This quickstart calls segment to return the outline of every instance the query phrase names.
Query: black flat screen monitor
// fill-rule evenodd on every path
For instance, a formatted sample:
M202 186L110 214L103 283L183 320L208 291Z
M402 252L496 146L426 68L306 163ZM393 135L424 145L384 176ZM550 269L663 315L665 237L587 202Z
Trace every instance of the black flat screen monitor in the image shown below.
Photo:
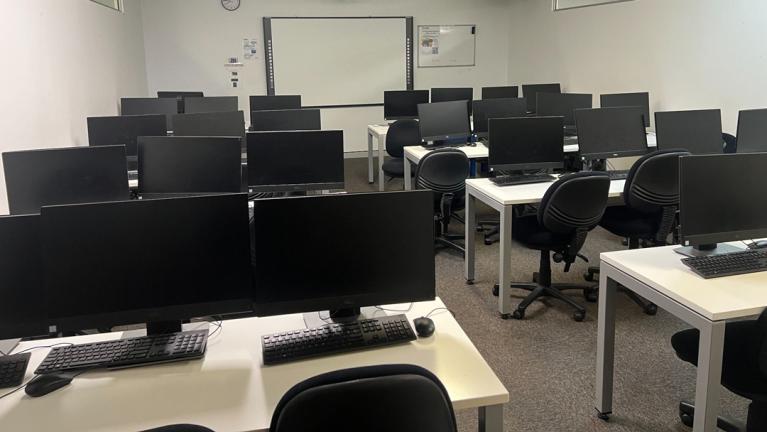
M177 102L171 99L165 98L121 98L121 116L135 115L160 114L166 116L166 130L172 130L171 120L173 115L177 114Z
M40 336L48 334L47 313L42 301L44 293L42 259L39 215L26 215L22 216L0 216L0 298L0 340L5 339Z
M247 136L248 176L248 185L252 192L271 192L343 189L344 183L343 131L289 131L267 132L249 132Z
M423 141L431 141L461 139L467 139L470 135L470 126L469 115L467 109L467 104L462 101L451 101L418 105L419 121L420 130Z
M473 110L474 114L473 121L473 132L479 137L484 138L488 136L488 119L501 118L524 117L526 114L526 102L524 98L511 98L503 99L499 98L497 99L485 99L478 101L473 101Z
M621 107L641 107L643 111L643 119L645 127L650 127L651 120L649 104L649 93L645 92L638 92L636 93L606 94L600 95L600 105L602 108Z
M575 126L575 120L574 111L577 109L587 109L592 108L592 102L593 96L589 94L559 93L551 93L539 92L537 95L537 109L536 114L540 116L563 116L565 126Z
M767 109L754 109L752 110L743 110L739 112L737 131L737 153L767 152Z
M400 192L338 195L258 200L254 202L254 236L255 312L260 316L327 310L337 310L396 303L432 300L435 296L434 236L434 199L431 191ZM385 266L370 264L386 262ZM297 248L296 243L308 246Z
M455 101L466 101L469 117L471 114L471 103L473 99L473 88L432 88L430 101L433 103Z
M183 194L237 192L242 192L241 138L235 137L139 137L138 168L139 192L143 197L153 197L159 194Z
M188 97L204 97L203 92L199 91L158 91L156 95L160 98L169 98L177 100L177 113L185 113L185 105L184 100Z
M418 104L429 103L429 90L405 90L403 91L384 91L384 116L386 120L414 119L418 119Z
M536 113L537 95L539 93L561 93L561 85L557 83L555 84L532 84L522 85L523 95L527 101L527 111L530 113Z
M541 169L558 169L564 166L564 133L562 117L527 117L521 118L489 119L489 166L495 170L508 171L519 171Z
M153 115L138 115L103 117L87 117L88 137L90 146L124 145L126 149L127 156L135 157L137 153L137 136L167 136L167 119L165 115L151 114Z
M10 214L39 214L41 207L49 205L125 200L129 198L129 191L125 150L125 146L103 146L99 147L83 147L6 152L2 155Z
M574 111L577 125L579 151L582 158L586 160L592 160L644 155L648 151L646 131L644 125L644 116L643 107L630 107L603 108L593 109L581 109Z
M228 194L193 197L45 207L42 212L42 226L44 273L47 308L51 321L71 330L150 322L172 321L252 311L252 297L247 194Z
M209 97L189 97L185 98L185 113L189 114L211 112L231 112L238 111L238 98L235 96L225 96Z
M287 110L275 110L253 111L251 114L251 131L285 131L308 130L321 130L321 113L319 109L289 109Z
M767 153L688 156L680 158L680 221L682 245L699 247L705 249L720 242L737 241L767 237L767 189L763 188L764 174L767 170Z
M278 110L291 109L298 109L302 108L301 95L257 95L249 97L249 107L250 111Z
M242 111L236 111L232 112L218 112L187 114L178 114L173 116L174 136L232 136L243 137L245 133L245 128L244 115Z
M657 146L659 150L674 149L684 149L695 155L708 154L722 154L724 146L722 134L721 113L719 109L712 109L708 110L700 110L665 112L655 112L655 124L657 139Z
M512 98L519 98L519 90L518 86L502 86L500 87L483 87L481 91L482 99L494 99L499 98L503 99Z

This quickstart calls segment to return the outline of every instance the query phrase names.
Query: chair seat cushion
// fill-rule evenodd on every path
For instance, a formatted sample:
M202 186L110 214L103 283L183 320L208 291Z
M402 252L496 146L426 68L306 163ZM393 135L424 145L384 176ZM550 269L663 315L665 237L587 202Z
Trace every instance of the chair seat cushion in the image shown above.
M516 218L513 222L512 227L512 234L513 238L521 243L527 248L537 250L554 250L564 248L569 243L571 236L565 235L557 234L547 230L538 223L538 217L535 215Z
M382 168L384 172L391 177L404 177L404 167L403 158L389 158L384 161Z
M616 206L607 208L600 222L601 226L613 234L622 237L629 237L646 238L654 236L658 229L659 215L650 215L636 211L625 206Z

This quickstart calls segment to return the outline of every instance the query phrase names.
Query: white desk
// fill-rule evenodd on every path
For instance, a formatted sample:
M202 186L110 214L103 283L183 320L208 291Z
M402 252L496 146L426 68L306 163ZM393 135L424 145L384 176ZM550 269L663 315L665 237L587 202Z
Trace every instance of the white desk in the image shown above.
M486 178L480 179L470 179L466 181L465 236L465 276L467 283L472 284L475 278L475 263L476 205L478 200L500 212L499 293L499 311L503 319L509 318L511 311L511 299L506 293L511 283L512 209L512 205L537 203L541 201L546 191L552 183L539 183L499 187ZM622 195L625 180L612 180L609 191L609 197L618 197Z
M22 390L0 400L0 424L4 431L134 431L175 423L201 424L218 431L267 431L275 406L288 389L304 379L338 369L379 364L406 363L419 365L433 372L446 386L455 410L478 408L481 430L499 432L503 430L503 405L509 401L508 392L449 312L439 311L432 314L436 327L434 336L401 345L331 356L274 366L262 366L260 335L304 328L301 314L264 318L253 318L224 321L222 330L209 340L207 352L203 360L114 371L89 372L75 379L69 386L40 398L29 398ZM16 350L59 342L85 342L120 338L121 332L23 343ZM407 315L411 320L445 305L438 299L432 302L416 303ZM49 350L41 349L33 352L26 378L30 379L34 370ZM391 309L406 309L408 305L391 305Z
M389 128L388 124L386 125L373 124L368 126L367 131L368 155L368 179L369 183L373 184L375 175L373 157L373 139L377 140L378 152L378 169L379 191L384 191L385 178L382 168L385 156L385 146L386 136Z
M698 276L680 262L681 256L672 251L678 246L601 253L596 392L596 410L602 415L609 415L612 411L615 329L615 300L618 284L634 292L676 316L700 331L701 339L699 348L696 387L694 432L713 432L717 430L716 425L721 387L721 372L726 320L758 316L767 306L767 273L757 273L706 280Z

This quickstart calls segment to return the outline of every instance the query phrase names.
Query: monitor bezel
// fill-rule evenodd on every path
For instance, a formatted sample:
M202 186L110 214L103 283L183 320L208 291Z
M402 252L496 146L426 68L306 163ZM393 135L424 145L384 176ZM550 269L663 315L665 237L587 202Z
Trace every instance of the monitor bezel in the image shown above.
M581 159L585 161L614 158L631 157L642 156L647 154L652 151L648 144L647 136L646 132L642 134L645 146L644 150L637 149L635 150L630 150L620 151L583 153L580 142L578 143L578 154ZM576 109L574 115L577 124L577 111L610 109L633 108L642 108L640 107L630 106L628 107L616 107L600 108L580 109Z
M557 162L551 161L530 163L508 164L492 164L490 157L490 153L492 150L493 142L492 138L489 142L488 149L488 162L489 166L492 170L503 171L522 171L548 169L563 169L565 164L564 139L564 129L560 128L562 136L562 145L558 148L561 155L561 161ZM545 117L534 117L537 118L562 118L559 116L547 116ZM531 119L528 117L517 117L517 119ZM500 119L492 119L496 121Z

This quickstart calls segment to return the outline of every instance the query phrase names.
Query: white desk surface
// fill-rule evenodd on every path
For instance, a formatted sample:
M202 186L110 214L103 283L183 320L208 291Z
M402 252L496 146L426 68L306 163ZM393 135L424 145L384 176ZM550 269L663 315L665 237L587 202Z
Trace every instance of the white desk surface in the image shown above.
M469 159L478 159L487 158L489 153L488 147L487 147L482 143L476 143L476 146L467 146L455 147L455 148L464 152ZM415 160L419 161L427 154L435 150L434 148L426 148L422 146L404 146L405 157L410 160Z
M466 182L467 191L474 196L481 196L505 206L519 204L528 204L540 202L546 192L553 182L525 184L521 185L505 186L498 186L493 183L487 178L467 179ZM609 193L609 197L618 197L622 195L624 188L625 180L612 180L610 186ZM487 199L481 200L487 202Z
M368 127L368 131L375 135L379 137L388 133L389 125L387 124L369 124Z
M435 373L444 383L456 410L504 404L510 400L508 392L449 312L439 311L431 314L437 330L433 336L402 345L324 357L275 366L262 366L260 335L305 328L301 314L224 321L222 330L209 340L205 358L201 360L114 371L96 371L83 374L66 387L40 398L30 398L21 390L0 401L0 424L4 431L134 431L175 423L201 424L218 431L267 431L275 405L289 388L307 378L338 369L379 364L406 363L419 365ZM22 343L16 350L66 341L79 343L120 338L121 333L104 334ZM432 302L415 303L407 316L411 320L445 305L438 299ZM31 378L34 370L47 354L48 349L33 350L25 381ZM387 306L393 309L407 309L406 304Z
M767 308L767 272L756 273L709 279L704 279L696 274L681 262L682 256L673 251L680 246L669 246L658 248L650 248L601 253L600 258L602 263L607 263L712 321L726 320L757 315ZM734 246L744 248L743 243L730 243Z

